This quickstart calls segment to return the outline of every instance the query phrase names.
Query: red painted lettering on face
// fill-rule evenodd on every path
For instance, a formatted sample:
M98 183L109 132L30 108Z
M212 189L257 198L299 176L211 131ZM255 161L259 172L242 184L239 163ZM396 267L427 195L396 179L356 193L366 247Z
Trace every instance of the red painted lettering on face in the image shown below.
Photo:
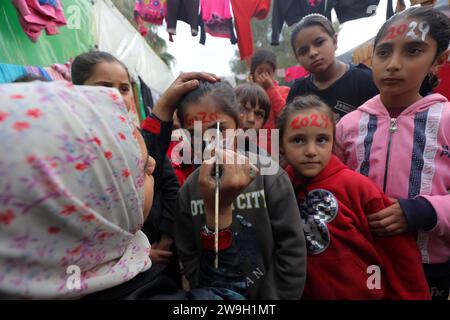
M320 125L317 121L319 117L317 116L319 115L314 114L313 113L310 117L312 121L311 122L310 126L320 127Z
M205 123L216 122L218 118L217 112L212 113L202 112L198 112L192 117L189 116L189 115L185 117L185 122L186 126L193 126L195 121L200 121L203 123Z
M325 125L325 126L323 127L328 128L329 123L329 119L328 116L327 116L323 114L322 113L321 118L322 120Z
M316 114L311 114L309 117L300 115L294 118L295 119L291 122L290 126L293 130L298 129L309 126L312 127L319 127L323 126L326 128L328 127L329 121L328 117L324 115L320 115ZM320 117L322 121L318 121Z
M407 30L408 32L408 28L407 24L402 24L398 26L393 26L389 28L387 32L388 32L387 36L383 39L386 40L392 40L406 33Z

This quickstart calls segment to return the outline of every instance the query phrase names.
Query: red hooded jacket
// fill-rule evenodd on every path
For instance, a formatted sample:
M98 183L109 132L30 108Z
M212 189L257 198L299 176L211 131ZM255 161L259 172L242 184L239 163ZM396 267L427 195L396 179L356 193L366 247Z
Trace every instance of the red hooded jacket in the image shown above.
M366 177L349 169L333 155L328 164L319 175L309 180L300 179L295 176L293 168L289 165L286 169L294 185L301 210L308 249L307 270L307 279L303 296L304 299L430 299L429 289L423 271L420 254L413 236L409 234L385 237L377 237L370 232L366 215L377 212L391 204L388 198L381 192L379 188ZM376 279L378 269L380 278L378 287ZM331 217L334 209L334 217L325 222L326 217ZM317 229L322 236L317 237Z

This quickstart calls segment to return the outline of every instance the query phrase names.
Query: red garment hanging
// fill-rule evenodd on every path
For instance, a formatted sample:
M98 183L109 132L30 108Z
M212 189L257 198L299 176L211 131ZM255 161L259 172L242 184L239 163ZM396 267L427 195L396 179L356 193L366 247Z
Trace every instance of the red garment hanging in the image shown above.
M254 17L260 20L262 20L266 18L270 10L271 0L248 0L244 1L240 0L231 0L232 8L235 19L235 24L237 36L238 46L239 47L241 60L246 60L248 64L250 59L253 54L253 39L251 27L251 19Z

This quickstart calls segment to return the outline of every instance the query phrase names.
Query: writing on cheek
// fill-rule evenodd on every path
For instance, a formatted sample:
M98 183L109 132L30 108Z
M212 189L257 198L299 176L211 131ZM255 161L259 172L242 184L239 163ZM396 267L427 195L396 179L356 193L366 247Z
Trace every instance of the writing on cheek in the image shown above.
M217 112L210 113L204 112L198 112L194 115L186 115L185 119L184 123L185 121L186 126L191 126L193 125L195 121L200 121L203 123L216 122L218 118L217 113Z
M308 117L309 116L303 116L299 115L291 122L290 127L293 129L298 129L309 126L310 127L319 127L324 126L322 127L328 128L329 122L329 118L325 115L320 115L320 117L316 114L312 114ZM320 119L321 121L318 120Z

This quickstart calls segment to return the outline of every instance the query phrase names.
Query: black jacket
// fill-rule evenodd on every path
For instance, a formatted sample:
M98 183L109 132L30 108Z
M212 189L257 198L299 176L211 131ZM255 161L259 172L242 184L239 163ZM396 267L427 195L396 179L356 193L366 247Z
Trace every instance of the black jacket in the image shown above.
M272 36L271 45L278 45L280 36L284 22L285 22L290 26L300 21L306 15L314 13L319 13L331 20L331 11L333 7L332 0L315 0L311 2L313 0L274 0L272 15Z

